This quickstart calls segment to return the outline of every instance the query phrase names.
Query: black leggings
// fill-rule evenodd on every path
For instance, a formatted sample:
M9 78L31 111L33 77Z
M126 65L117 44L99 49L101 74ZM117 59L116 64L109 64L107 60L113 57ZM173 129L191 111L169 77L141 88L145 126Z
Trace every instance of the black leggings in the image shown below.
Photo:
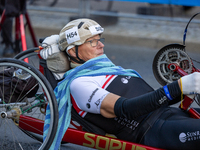
M146 145L154 147L159 148L170 150L191 150L200 149L200 119L196 119L190 118L188 113L184 112L178 108L172 107L166 107L165 106L164 111L157 121L154 124L152 128L150 128L140 143ZM88 113L84 118L97 126L98 126L104 130L105 132L114 134L116 135L118 139L122 139L127 141L136 142L135 139L135 131L130 129L131 126L126 126L122 125L125 120L124 120L119 123L118 120L105 118L103 116L95 114ZM199 112L200 112L200 109L195 109ZM136 123L132 123L132 125L134 124Z
M182 111L178 108L168 107L165 111L155 123L153 126L147 133L144 137L141 143L147 145L159 148L161 148L169 150L171 149L176 150L186 150L190 149L194 150L196 149L200 150L200 119L196 119L190 118L188 114ZM200 112L200 109L195 109L199 112Z

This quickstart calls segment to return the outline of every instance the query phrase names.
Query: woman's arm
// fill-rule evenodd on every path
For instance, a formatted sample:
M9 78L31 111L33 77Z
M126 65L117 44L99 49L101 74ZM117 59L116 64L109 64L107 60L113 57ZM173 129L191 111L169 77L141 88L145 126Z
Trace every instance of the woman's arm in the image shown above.
M120 117L125 117L129 119L133 119L142 115L147 114L166 104L171 100L181 95L181 91L179 85L180 85L178 81L176 81L166 86L170 89L169 90L170 95L172 99L169 100L164 89L165 88L158 88L160 89L145 94L134 98L127 99L114 94L110 93L106 96L102 102L100 111L103 116L109 118L113 118L117 116Z

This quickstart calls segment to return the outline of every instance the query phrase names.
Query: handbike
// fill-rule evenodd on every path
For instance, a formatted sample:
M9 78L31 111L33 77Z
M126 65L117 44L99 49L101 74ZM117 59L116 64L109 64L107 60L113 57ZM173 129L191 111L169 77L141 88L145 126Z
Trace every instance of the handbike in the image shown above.
M139 144L118 139L114 137L107 136L107 134L99 127L94 125L87 121L86 121L77 114L73 108L72 113L71 125L66 132L62 140L62 143L71 143L83 146L99 149L114 149L123 150L127 149L142 150L159 150L159 148L151 147ZM165 47L157 54L154 60L153 66L154 74L160 83L164 85L178 79L182 76L195 71L199 71L193 65L191 61L189 56L185 53L184 48L185 46L178 44L173 44ZM54 88L57 82L54 78L50 78L53 76L46 65L46 62L40 57L40 51L44 48L40 47L29 49L25 51L18 54L15 58L17 59L24 60L29 63L40 71L48 80L53 88ZM191 117L195 118L199 118L199 114L194 110L190 109L190 105L194 101L187 97L186 96L182 103L181 109L190 110ZM25 127L24 131L29 131L29 129ZM34 130L30 135L30 136L34 135ZM52 76L46 76L50 74Z
M62 140L62 143L71 143L88 147L99 149L143 149L150 150L150 149L154 150L158 150L158 148L150 147L131 142L124 141L116 138L114 137L107 136L105 132L100 128L94 125L87 121L86 121L76 113L74 109L72 109L72 114L71 125L66 132ZM42 47L38 48L35 48L27 50L18 54L15 58L19 59L24 60L28 58L28 63L34 63L31 65L33 65L37 64L37 68L42 72L46 78L50 78L45 74L50 74L52 73L47 71L49 71L47 67L45 67L44 62L42 63L40 62L44 61L40 56L40 50L42 50ZM50 81L52 88L54 85L52 79L48 79L48 81ZM189 107L188 103L184 104L184 108L189 108ZM190 103L192 101L188 98L185 101ZM39 62L35 63L37 59ZM35 58L30 58L33 57Z
M57 122L56 118L58 113L56 109L57 105L54 100L54 95L50 84L42 74L35 67L20 60L8 58L0 59L0 67L2 73L10 68L15 68L15 70L21 69L20 73L18 73L20 78L18 79L28 78L30 75L37 79L38 84L41 84L41 90L36 92L33 97L28 94L28 91L24 93L22 89L19 95L23 95L23 97L19 96L19 100L11 101L13 96L10 96L10 101L6 101L2 98L3 103L0 105L1 114L0 112L1 120L0 129L2 138L1 149L8 149L12 145L14 146L10 149L15 149L17 147L25 149L28 147L34 149L45 149L51 145L53 138L57 128ZM63 138L62 143L71 143L83 146L99 149L116 149L123 150L127 149L142 150L160 150L157 148L151 147L139 144L118 139L114 137L107 136L103 130L96 126L82 119L76 112L72 111L72 116L71 125L66 132ZM49 126L53 126L49 132L49 138L44 141L42 139L44 119L45 114L46 104L48 101L52 102L51 108L52 110L51 115L53 116L53 120ZM30 54L35 57L39 54L40 49L35 49L26 50L28 56L32 56ZM40 142L33 141L35 143L27 143L27 139L24 143L24 141L27 137L27 135ZM17 133L19 132L13 128L17 128L21 129L22 133ZM14 88L10 88L11 93L18 89ZM12 85L17 82L11 81ZM25 57L22 57L18 59L25 59ZM32 52L28 54L28 51L32 51ZM7 132L11 130L11 134ZM11 128L8 130L6 129ZM34 91L34 85L33 88Z

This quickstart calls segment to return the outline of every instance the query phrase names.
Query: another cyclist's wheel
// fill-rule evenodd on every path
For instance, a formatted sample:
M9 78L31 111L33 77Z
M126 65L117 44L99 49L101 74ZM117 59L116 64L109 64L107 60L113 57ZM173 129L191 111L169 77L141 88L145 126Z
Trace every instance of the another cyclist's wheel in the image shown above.
M42 149L49 149L56 133L58 121L58 111L56 99L52 88L49 83L46 79L37 69L26 63L20 60L9 58L5 58L0 60L0 141L0 149L13 149L11 150L20 149L35 149L33 150ZM49 106L50 114L50 118L49 129L45 140L41 142L38 142L38 137L41 138L43 134L43 129L46 112L47 105ZM32 138L28 137L31 136ZM26 135L29 134L29 136Z
M181 77L178 73L173 71L168 68L169 64L174 63L178 65L188 74L192 72L192 62L190 58L184 51L185 46L177 44L172 44L168 45L159 50L155 57L154 56L153 65L153 72L155 77L159 83L163 86L176 80L180 78Z

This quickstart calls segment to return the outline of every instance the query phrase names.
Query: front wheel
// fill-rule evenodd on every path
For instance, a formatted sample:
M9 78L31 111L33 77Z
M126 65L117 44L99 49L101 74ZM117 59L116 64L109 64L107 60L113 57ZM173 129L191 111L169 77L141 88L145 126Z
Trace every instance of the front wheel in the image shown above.
M37 149L44 150L49 149L52 143L56 133L58 122L58 109L56 99L53 90L51 86L45 77L35 68L31 65L20 60L9 58L0 59L0 141L0 149ZM46 114L46 108L49 104L50 112L50 119L49 128L45 141L38 141L38 136L41 140L43 134L43 130L44 122ZM26 135L31 135L31 138Z

